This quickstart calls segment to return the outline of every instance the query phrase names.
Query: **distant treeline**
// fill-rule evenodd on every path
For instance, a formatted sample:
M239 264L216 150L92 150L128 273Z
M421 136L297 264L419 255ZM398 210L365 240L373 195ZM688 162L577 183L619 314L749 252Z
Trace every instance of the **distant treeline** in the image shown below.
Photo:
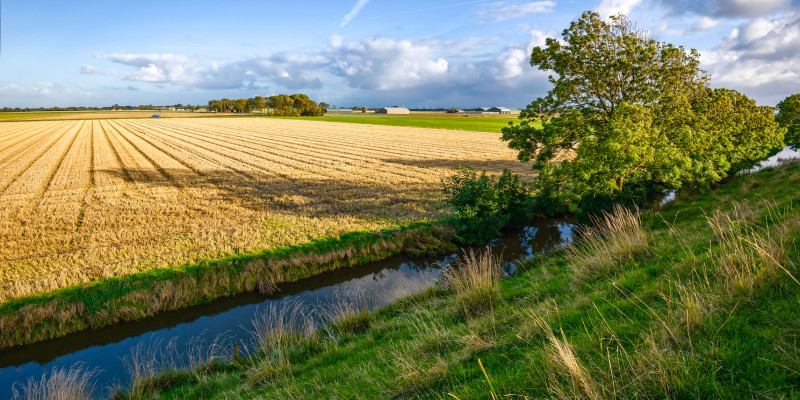
M208 104L209 111L222 112L248 113L257 112L269 115L284 116L320 116L324 114L329 105L323 102L318 103L312 100L306 94L297 94L289 95L281 94L279 95L264 97L258 96L250 98L210 100Z
M174 105L142 105L134 106L128 105L122 106L115 104L111 106L101 107L78 107L74 106L68 107L40 107L36 108L30 107L26 107L22 108L18 107L15 108L7 107L0 108L0 112L34 112L57 111L101 111L105 110L109 111L114 110L174 110L195 110L204 107L199 105L195 106L189 105L184 105L179 103Z

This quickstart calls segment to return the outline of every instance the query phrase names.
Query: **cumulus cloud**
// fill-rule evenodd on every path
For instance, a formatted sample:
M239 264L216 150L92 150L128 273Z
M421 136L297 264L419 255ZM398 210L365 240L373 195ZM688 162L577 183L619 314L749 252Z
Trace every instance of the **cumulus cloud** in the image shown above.
M320 70L330 63L327 57L317 54L305 54L290 52L282 52L270 56L251 59L241 62L243 71L254 77L265 77L287 88L293 89L308 88L314 89L322 86Z
M486 22L500 22L508 20L522 18L537 14L552 12L557 4L553 1L518 2L501 1L491 3L486 5L478 11L478 15L481 21Z
M696 22L692 25L692 31L701 31L710 29L716 27L721 21L718 19L708 17L704 17Z
M603 0L595 9L602 17L606 17L622 13L626 15L630 14L632 10L640 4L643 0Z
M108 70L103 70L96 67L92 65L80 65L80 73L86 75L114 75L115 73L114 69Z
M660 0L667 8L670 13L674 15L679 15L688 13L719 18L722 17L750 17L759 16L785 8L790 5L790 0L713 0L707 1L685 0Z
M17 106L64 105L76 99L83 100L87 100L96 98L96 93L77 87L68 87L58 81L40 81L29 85L9 84L0 87L0 98L7 99L13 99Z
M758 18L749 21L732 30L730 34L714 50L703 54L703 60L711 75L715 85L726 86L741 90L764 99L769 103L773 104L800 88L800 12L768 19Z
M89 65L81 65L81 68L80 73L83 74L96 74L97 72L97 68L93 66Z
M435 49L426 43L415 43L409 40L397 40L386 38L368 38L358 42L353 42L345 46L332 49L328 52L333 60L332 72L348 81L350 87L383 91L411 88L427 82L441 79L445 77L448 70L448 62L442 57L437 57Z
M388 98L412 98L424 100L467 98L471 96L505 98L509 105L528 103L532 91L523 88L544 88L547 84L546 74L529 66L530 51L533 46L543 44L545 38L553 34L531 29L529 39L497 49L496 40L484 37L460 39L420 39L406 40L381 37L372 37L352 41L336 36L331 38L326 46L305 51L289 51L225 62L178 54L133 54L115 53L100 57L134 69L118 76L123 80L146 82L158 85L173 85L203 89L254 89L269 86L312 93L316 90L322 91L324 81L325 91L342 90L367 99Z
M340 26L343 27L350 23L370 0L358 0L354 6L349 13L345 15L341 22Z

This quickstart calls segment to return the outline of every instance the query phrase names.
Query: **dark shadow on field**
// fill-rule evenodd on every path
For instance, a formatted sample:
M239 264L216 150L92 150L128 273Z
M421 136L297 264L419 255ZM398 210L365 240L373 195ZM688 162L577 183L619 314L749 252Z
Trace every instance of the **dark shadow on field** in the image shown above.
M411 166L425 168L444 168L454 170L459 167L471 167L479 171L485 170L491 172L501 172L505 167L519 172L526 171L530 171L530 165L522 163L516 160L503 159L487 160L470 160L448 159L399 159L393 158L391 159L381 159L385 162L399 164L405 166Z
M227 170L216 170L199 175L186 170L168 170L156 171L151 169L135 170L96 170L97 177L105 174L145 188L174 188L191 190L196 193L195 189L206 190L202 198L256 210L279 210L288 214L307 216L328 216L334 214L384 215L393 208L407 207L416 208L421 199L425 201L441 198L442 189L440 183L427 184L403 179L393 182L365 181L361 175L354 173L351 179L344 180L295 177L283 177L277 174L259 173L249 171L245 174Z

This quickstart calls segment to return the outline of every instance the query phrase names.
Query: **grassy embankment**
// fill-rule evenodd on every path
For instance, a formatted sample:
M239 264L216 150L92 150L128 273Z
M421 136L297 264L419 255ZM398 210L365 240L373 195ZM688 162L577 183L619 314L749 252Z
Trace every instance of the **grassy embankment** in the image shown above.
M10 300L0 304L0 349L29 344L66 335L80 330L100 327L150 316L162 311L173 310L204 303L222 297L255 290L270 292L277 284L299 280L329 270L361 264L401 253L414 255L453 249L453 233L450 227L427 223L415 223L378 232L355 232L299 245L276 248L254 253L233 255L222 259L206 260L193 264L159 269L71 287L39 295Z
M498 132L510 122L518 120L513 116L472 116L468 117L460 116L427 116L411 115L407 116L399 115L383 115L369 114L335 115L331 114L319 117L286 117L292 119L315 120L319 121L364 124L369 124L389 126L418 127L424 128L458 130L485 132Z
M798 198L799 162L749 175L736 177L709 193L683 195L661 211L647 211L640 215L620 211L608 216L577 244L524 263L513 278L497 280L496 263L485 259L466 262L471 273L450 276L454 284L415 295L373 314L350 308L336 323L314 331L299 317L275 310L259 318L256 332L263 346L253 357L213 362L190 372L174 372L136 382L122 398L458 398L586 398L797 398L800 391L800 281L799 258L800 214L793 202Z

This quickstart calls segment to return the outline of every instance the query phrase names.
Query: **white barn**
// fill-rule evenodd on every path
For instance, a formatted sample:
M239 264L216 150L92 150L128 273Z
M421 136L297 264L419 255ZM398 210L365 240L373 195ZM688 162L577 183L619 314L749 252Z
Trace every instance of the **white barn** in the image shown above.
M406 108L402 107L384 107L376 111L376 113L383 114L402 115L406 115L410 114L410 110Z

